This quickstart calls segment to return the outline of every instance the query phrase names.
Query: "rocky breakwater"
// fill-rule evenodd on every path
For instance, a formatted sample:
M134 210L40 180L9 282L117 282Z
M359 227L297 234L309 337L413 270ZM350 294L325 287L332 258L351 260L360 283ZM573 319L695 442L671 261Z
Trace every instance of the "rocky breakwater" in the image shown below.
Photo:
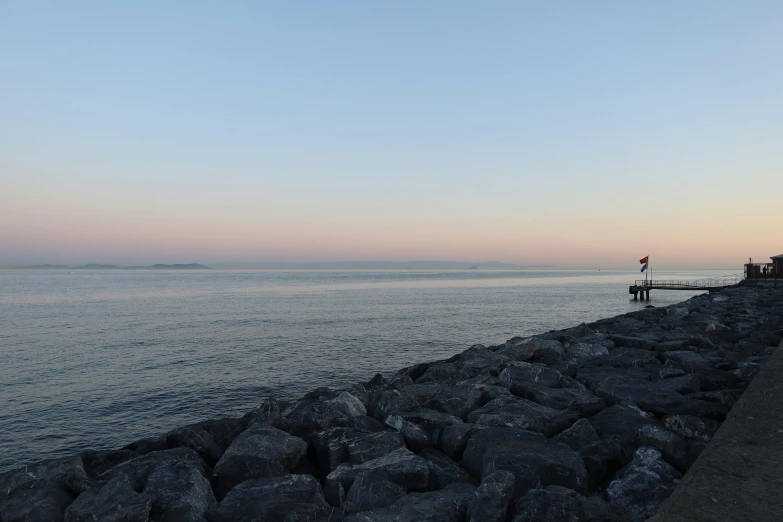
M41 462L0 475L0 521L226 521L539 521L642 520L653 514L701 452L756 372L783 338L783 289L736 287L664 308L650 308L589 324L488 347L477 345L447 360L416 365L344 390L318 389L291 403L269 397L244 417L212 420L187 426L110 451L90 451L68 458Z

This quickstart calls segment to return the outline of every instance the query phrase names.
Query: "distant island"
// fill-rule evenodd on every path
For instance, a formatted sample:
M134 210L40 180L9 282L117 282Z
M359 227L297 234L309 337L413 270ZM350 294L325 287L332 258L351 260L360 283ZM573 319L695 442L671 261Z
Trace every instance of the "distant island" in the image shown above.
M96 264L87 264L82 266L70 267L63 265L54 265L48 264L27 266L22 268L29 269L59 269L82 270L114 270L118 269L125 270L139 270L143 269L156 270L211 270L212 268L198 263L180 264L157 264L146 266L129 266L125 267L116 265L102 264Z
M557 267L550 265L525 265L513 264L491 261L475 263L452 261L413 260L415 261L345 261L301 263L291 262L221 263L218 268L243 269L290 270L469 270L507 270L552 269Z

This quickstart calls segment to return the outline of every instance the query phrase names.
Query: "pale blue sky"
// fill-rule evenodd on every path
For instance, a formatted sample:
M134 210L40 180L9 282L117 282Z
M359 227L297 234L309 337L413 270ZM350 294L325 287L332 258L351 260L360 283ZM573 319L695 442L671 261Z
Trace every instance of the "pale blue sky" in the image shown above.
M449 259L554 262L571 255L599 264L623 266L626 256L664 252L673 266L718 264L782 253L779 198L783 182L783 3L770 1L590 2L80 2L0 1L0 243L0 262L67 260L102 261L220 260Z

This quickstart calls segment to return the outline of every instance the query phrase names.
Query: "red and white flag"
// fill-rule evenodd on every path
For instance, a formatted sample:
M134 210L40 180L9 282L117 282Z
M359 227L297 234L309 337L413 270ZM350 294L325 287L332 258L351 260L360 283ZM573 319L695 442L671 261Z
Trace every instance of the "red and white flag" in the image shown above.
M649 262L648 261L649 256L646 256L640 260L640 264L644 264Z

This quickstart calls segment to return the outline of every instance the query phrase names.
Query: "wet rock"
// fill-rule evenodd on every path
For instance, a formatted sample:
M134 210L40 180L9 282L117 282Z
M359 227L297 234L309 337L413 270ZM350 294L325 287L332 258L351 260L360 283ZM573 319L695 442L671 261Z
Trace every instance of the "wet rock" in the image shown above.
M665 462L660 452L654 448L643 446L636 451L632 461L629 465L618 472L617 478L611 482L606 491L607 497L610 503L618 505L628 511L635 520L643 520L653 515L666 498L670 495L681 478L681 474L674 468Z
M506 520L508 508L514 488L514 475L506 471L500 470L490 474L482 480L480 485L473 494L467 509L467 522L501 522Z
M347 392L343 392L338 395L330 397L334 394L324 390L320 396L305 397L283 412L283 416L280 425L283 430L295 436L305 435L333 427L346 427L351 425L353 418L366 415L366 409L364 405L359 399Z
M577 452L582 459L587 473L587 482L589 490L597 490L603 487L607 479L611 476L626 463L630 460L630 456L625 451L622 443L618 437L611 437L587 444L579 448Z
M256 424L275 425L279 423L280 415L280 403L274 399L265 399L260 406L242 418L226 418L214 419L200 422L194 425L200 427L210 434L217 445L222 451L226 450L237 436L243 431L252 423Z
M481 404L482 398L482 391L472 386L456 386L436 384L413 384L399 389L387 389L380 392L374 402L373 416L379 419L385 419L387 415L400 412L426 408L449 414L464 419L470 412Z
M586 492L587 484L587 474L581 457L565 445L549 440L537 433L520 429L498 428L490 428L476 432L470 439L464 453L462 464L471 475L477 478L483 478L498 470L508 471L516 476L514 498L520 498L525 492L540 484L555 484Z
M428 490L438 490L450 484L466 482L469 483L475 482L470 475L455 462L443 453L433 448L427 448L418 453L419 456L427 461L429 469L429 477Z
M530 342L530 339L524 339L517 337L510 340L497 351L497 353L514 361L528 361L535 355L538 350L538 345Z
M611 335L610 338L614 343L616 347L624 347L648 350L656 350L657 342L652 340L621 335Z
M658 356L655 352L636 348L621 347L609 350L608 355L596 356L584 362L592 366L604 366L616 368L644 368L650 366L659 366L660 362Z
M166 437L170 447L184 446L192 449L202 457L209 465L214 466L223 454L223 449L219 446L210 433L201 427L196 425L178 428L169 432Z
M571 425L571 421L569 415L561 411L555 410L528 400L511 396L513 397L500 397L473 411L468 417L468 422L486 426L529 429L540 432L547 436L552 436Z
M748 339L743 339L738 342L735 346L735 351L745 356L750 355L757 355L763 353L767 349L767 345Z
M532 489L522 498L518 501L514 510L515 514L512 520L514 522L581 522L586 520L584 509L585 498L574 490L559 486L549 486L543 489Z
M332 482L327 484L322 488L324 497L325 499L331 506L344 509L344 505L346 494L345 490L341 483L337 482Z
M603 410L588 420L602 439L608 439L615 436L621 443L629 461L631 456L638 446L637 440L640 429L649 424L657 424L655 417L630 404L617 404Z
M455 424L461 424L463 421L456 416L426 408L420 408L415 410L404 412L400 412L389 415L386 419L386 424L406 434L404 429L412 425L421 429L426 433L432 443L437 440L445 427Z
M589 392L571 388L550 388L546 386L538 385L527 385L517 387L521 391L520 396L533 401L544 406L558 410L566 410L579 416L589 416L595 414L607 405L604 400Z
M346 512L356 512L367 511L388 506L405 496L405 492L402 487L390 480L384 477L370 473L360 473L354 481L345 500L345 506Z
M200 456L192 449L185 447L179 447L171 449L151 452L134 458L118 465L107 471L97 478L102 481L109 481L118 476L126 477L135 491L142 491L150 475L157 467L177 462L181 462L191 467L204 477L209 476L211 470Z
M218 490L221 497L226 495L234 486L248 479L283 475L293 468L306 453L307 445L302 439L290 435L278 429L264 425L251 425L248 429L238 436L225 452L215 467L214 476L218 484Z
M206 511L215 505L216 501L209 482L199 471L185 461L172 461L166 462L155 468L148 478L143 493L152 498L152 509L149 516L154 520L162 522L201 522Z
M713 420L687 415L668 415L663 418L663 424L667 429L683 438L695 440L703 442L709 442L721 424Z
M84 465L84 469L89 477L95 477L111 469L117 465L132 459L139 455L136 452L128 449L122 449L118 450L106 450L85 452L79 455Z
M343 464L338 467L326 477L325 483L340 482L348 492L354 480L360 473L365 472L384 476L410 491L422 490L426 489L429 479L429 467L426 460L416 455L406 448L399 448L380 457L355 465Z
M293 521L306 521L327 520L333 509L324 498L319 483L314 477L307 475L287 475L279 477L258 478L245 481L233 488L219 505L208 511L206 518L210 522L220 522Z
M566 351L565 355L566 359L572 359L580 362L602 355L608 355L609 351L605 346L597 344L583 343L577 343L571 345Z
M723 404L730 408L733 406L745 390L740 388L741 389L716 390L696 393L692 395L694 399Z
M486 427L470 423L465 423L461 424L456 424L445 427L441 436L440 442L441 448L445 454L456 461L461 460L465 448L470 437L477 431Z
M662 356L665 360L671 360L678 364L680 367L688 372L696 372L710 368L710 364L708 360L700 354L694 352L681 350L679 351L671 351L663 353Z
M698 392L700 391L700 380L699 375L691 374L681 376L668 378L657 383L657 388L672 392L676 392L682 394L688 394Z
M346 463L353 465L371 460L404 446L404 440L402 434L391 430L376 432L370 432L353 428L331 428L318 433L315 437L313 443L317 456L320 473L324 476L335 469L340 465Z
M709 369L698 372L700 380L700 386L702 391L711 391L731 389L738 387L738 379L732 372L715 369Z
M566 445L575 451L584 446L598 441L599 437L596 431L587 419L580 419L570 427L559 434L553 439L556 441Z
M673 432L660 426L654 425L647 425L642 427L639 431L638 441L640 445L652 447L661 452L665 460L677 468L682 472L686 471L692 463L689 457L689 447L687 441L682 438Z
M564 349L561 343L555 340L539 339L535 339L528 343L538 348L529 360L532 363L539 362L544 364L551 365L563 360L565 355Z
M689 346L688 339L679 339L677 340L673 340L663 341L656 344L655 349L656 352L661 353L671 351L678 351L687 350Z
M438 491L408 494L389 506L382 508L350 515L345 518L343 522L456 522L463 520L471 494L475 488L466 484L452 484Z
M165 435L148 437L133 442L123 447L122 450L129 450L133 452L137 455L142 455L157 451L160 451L170 449Z
M673 367L665 367L658 371L658 376L659 380L686 375L685 371L679 368Z
M532 384L538 384L550 387L560 387L563 376L560 372L541 364L532 364L524 362L518 362L511 365L506 368L500 373L499 378L500 383L508 388L514 393L519 393L521 386Z
M737 377L738 381L748 383L753 379L760 370L761 365L751 362L742 362L738 364L738 368L732 372Z
M397 415L389 415L386 420L387 424L398 431L404 436L405 443L412 451L417 452L423 449L434 445L434 441L429 432L421 426L406 420Z
M117 475L101 487L90 489L84 492L65 509L64 522L91 522L99 520L109 522L147 522L152 508L152 499L149 495L135 492L127 475ZM54 518L50 520L58 520Z

